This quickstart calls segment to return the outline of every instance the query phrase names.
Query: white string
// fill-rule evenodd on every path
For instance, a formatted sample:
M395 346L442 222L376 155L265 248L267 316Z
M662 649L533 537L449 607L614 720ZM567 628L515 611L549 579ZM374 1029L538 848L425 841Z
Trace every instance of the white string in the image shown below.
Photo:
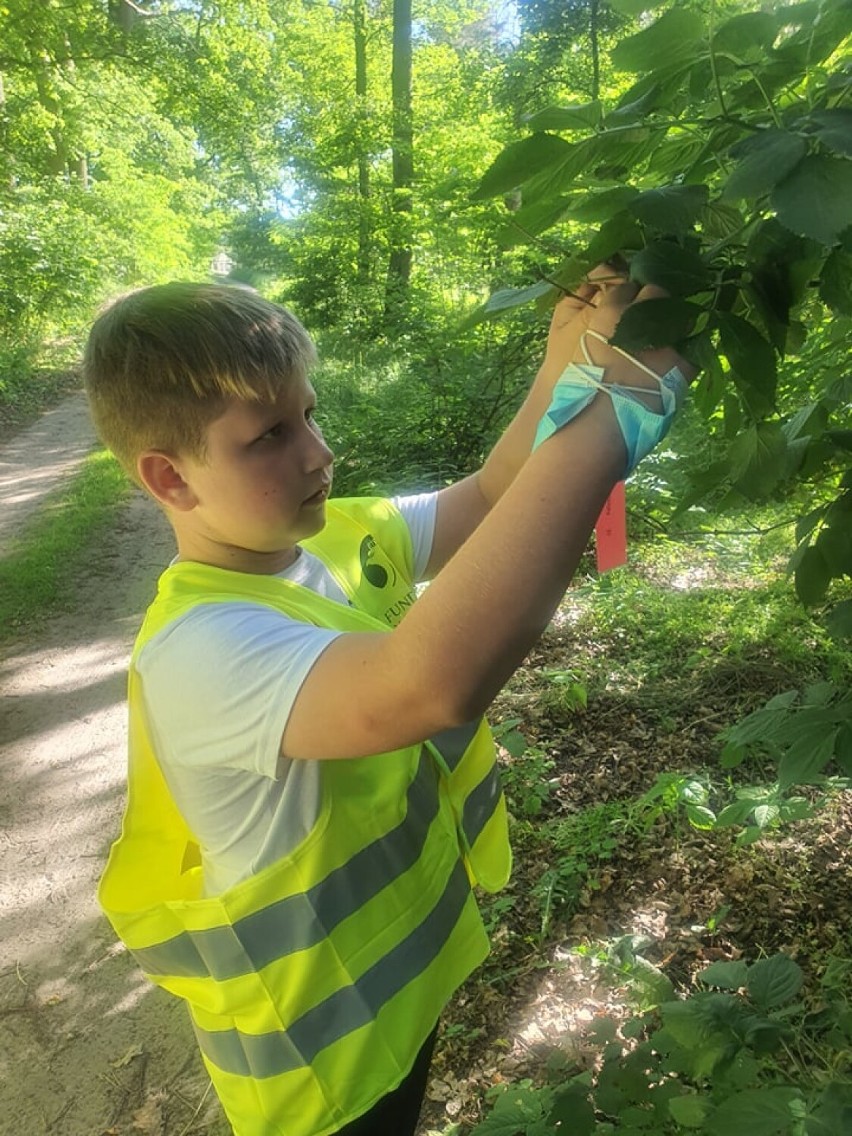
M580 343L587 362L589 366L598 366L592 359L586 343L586 337L591 336L607 346L612 350L617 352L651 377L658 383L657 391L647 387L637 387L618 384L620 389L644 395L655 394L662 399L662 380L659 375L629 353L614 345L603 335L592 329L587 329L581 336ZM594 380L594 384L600 389L607 389L607 384L601 384Z

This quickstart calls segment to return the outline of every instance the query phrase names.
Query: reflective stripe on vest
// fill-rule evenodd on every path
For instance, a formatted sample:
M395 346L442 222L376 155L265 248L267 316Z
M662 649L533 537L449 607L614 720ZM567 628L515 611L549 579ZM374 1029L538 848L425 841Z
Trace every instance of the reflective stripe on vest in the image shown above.
M439 902L427 918L391 951L352 984L340 989L296 1020L285 1030L250 1035L237 1029L207 1031L194 1023L196 1035L203 1053L219 1068L228 1073L264 1079L311 1065L319 1053L342 1038L372 1021L387 1002L438 957L450 932L457 923L471 891L466 873L460 861L454 870Z
M428 830L438 810L438 793L430 758L423 753L416 776L408 790L406 815L392 832L362 848L354 857L309 889L285 898L225 926L186 931L154 946L133 948L133 956L148 976L197 977L207 976L220 981L262 969L274 960L309 948L328 936L333 929L411 867L420 857ZM393 874L388 873L387 864L393 864ZM416 838L412 839L412 819Z
M508 844L503 842L500 834L507 823L506 810L499 774L493 759L493 743L487 723L482 718L436 734L426 743L435 756L447 779L452 803L472 879L488 891L495 891L504 886L510 866ZM502 844L506 849L506 860L493 856L493 847ZM483 755L479 761L475 755Z

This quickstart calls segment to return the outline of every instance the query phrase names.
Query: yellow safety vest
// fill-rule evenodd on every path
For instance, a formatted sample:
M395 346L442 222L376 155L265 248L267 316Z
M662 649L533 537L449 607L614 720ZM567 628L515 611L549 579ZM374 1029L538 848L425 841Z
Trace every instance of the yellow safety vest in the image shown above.
M493 741L484 720L386 755L321 762L320 814L311 832L290 854L217 896L203 897L199 847L174 803L158 765L146 723L135 659L150 638L195 604L236 601L261 603L299 620L345 631L387 629L398 621L413 601L410 535L398 510L381 498L329 503L325 530L304 544L325 562L356 607L346 607L288 581L181 561L164 572L131 658L128 799L121 836L114 845L99 889L99 900L116 931L151 980L186 1000L206 1065L236 1136L326 1136L354 1120L403 1080L449 997L487 954L488 944L470 882L495 891L508 880L510 865L505 805L494 764Z

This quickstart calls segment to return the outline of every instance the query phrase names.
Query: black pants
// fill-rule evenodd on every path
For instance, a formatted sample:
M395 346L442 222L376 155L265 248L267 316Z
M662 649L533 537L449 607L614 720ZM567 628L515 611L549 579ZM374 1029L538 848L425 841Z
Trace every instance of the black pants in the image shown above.
M413 1136L418 1120L427 1084L429 1069L437 1031L437 1027L421 1049L409 1074L395 1090L384 1097L367 1113L337 1132L337 1136Z

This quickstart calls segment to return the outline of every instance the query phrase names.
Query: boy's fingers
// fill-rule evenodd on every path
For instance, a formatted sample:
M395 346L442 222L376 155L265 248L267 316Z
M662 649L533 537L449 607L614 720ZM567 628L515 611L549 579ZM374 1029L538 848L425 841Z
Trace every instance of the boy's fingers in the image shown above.
M585 279L598 290L602 292L606 292L627 280L626 273L609 262L602 262L589 271Z
M638 285L629 281L622 281L598 293L598 301L594 310L589 309L588 326L608 338L613 334L616 326L623 312L633 301L639 289Z
M636 296L636 302L640 302L645 300L661 298L669 298L670 294L667 290L659 286L651 284L647 284L640 289Z
M663 288L656 285L640 286L634 282L625 281L608 289L602 296L600 303L588 317L588 326L608 338L612 336L622 314L632 304L654 299L667 298L670 294ZM698 370L675 351L672 345L635 352L634 356L661 376L674 365L678 366L688 382L696 376ZM618 360L612 359L611 366L618 367Z

